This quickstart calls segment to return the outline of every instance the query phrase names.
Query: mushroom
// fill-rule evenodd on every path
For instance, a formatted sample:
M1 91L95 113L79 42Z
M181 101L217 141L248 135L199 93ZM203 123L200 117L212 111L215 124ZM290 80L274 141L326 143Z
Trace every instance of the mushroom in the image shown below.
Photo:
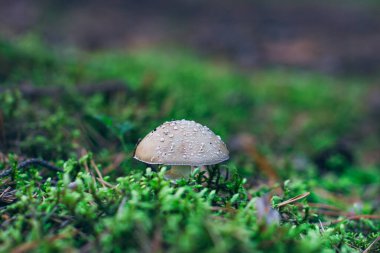
M171 166L171 168L165 175L166 178L175 180L189 177L194 167L218 164L229 159L229 152L224 142L207 127L193 121L185 120L175 120L177 121L166 122L148 134L136 147L134 158L148 164L155 164Z

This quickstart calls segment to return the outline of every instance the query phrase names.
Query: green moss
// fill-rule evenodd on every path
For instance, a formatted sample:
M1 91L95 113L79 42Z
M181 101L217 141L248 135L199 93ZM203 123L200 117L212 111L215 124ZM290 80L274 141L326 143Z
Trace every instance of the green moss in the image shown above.
M12 42L0 40L0 146L5 158L0 165L2 169L16 164L16 160L27 157L40 157L54 162L66 171L57 175L34 168L23 171L14 171L11 179L0 178L0 251L7 252L18 247L25 247L36 252L49 252L79 250L113 252L356 252L364 250L379 236L379 219L373 218L379 211L377 200L379 190L378 166L356 161L350 162L338 155L327 157L328 168L343 167L339 173L333 169L326 171L313 162L314 154L332 147L348 136L357 136L362 122L367 122L366 105L362 103L371 86L366 80L330 77L317 73L280 70L262 70L251 73L241 73L229 66L204 60L190 52L168 49L157 49L129 52L102 52L88 53L62 50L58 53L45 45L36 36L30 35ZM151 169L131 158L137 141L165 120L191 118L208 126L225 140L235 140L236 134L245 133L254 138L256 150L274 171L277 176L274 186L268 183L268 173L252 154L240 148L234 152L230 161L219 168L230 172L230 179L207 178L204 171L198 171L188 180L182 180L174 184L163 179L164 170ZM368 142L376 142L376 137L359 135L351 152L358 155ZM110 82L122 84L123 89L103 91L99 87L109 87ZM310 195L285 205L278 205L307 191ZM96 161L105 181L99 180L92 160ZM25 86L41 89L32 94L25 91ZM346 218L352 215L366 215L352 220ZM266 212L256 206L261 202Z

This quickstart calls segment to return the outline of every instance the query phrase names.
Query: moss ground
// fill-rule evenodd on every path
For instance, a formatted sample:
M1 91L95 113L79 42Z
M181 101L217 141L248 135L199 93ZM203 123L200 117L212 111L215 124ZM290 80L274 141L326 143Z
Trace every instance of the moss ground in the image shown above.
M182 50L162 49L87 53L71 49L51 49L32 35L14 41L0 40L0 169L13 168L12 176L0 178L0 252L30 252L83 251L124 252L360 252L366 249L379 252L380 243L375 241L380 235L380 179L378 154L380 142L377 132L380 128L375 116L376 112L367 98L375 88L371 79L360 77L333 77L299 70L277 69L240 72L225 63L208 61ZM164 168L150 168L132 159L135 144L151 130L165 121L184 118L194 120L208 126L226 141L231 150L231 160L222 165L211 168L209 172L195 171L191 178L173 184L163 179ZM17 162L34 157L44 158L65 171L56 173L35 167L17 171Z

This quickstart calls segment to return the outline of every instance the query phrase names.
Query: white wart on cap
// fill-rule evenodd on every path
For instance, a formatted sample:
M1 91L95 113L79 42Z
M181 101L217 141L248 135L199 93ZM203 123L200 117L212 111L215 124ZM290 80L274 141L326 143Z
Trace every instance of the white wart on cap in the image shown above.
M217 164L229 159L229 152L224 142L207 127L193 121L183 120L178 120L176 121L166 122L148 134L138 145L136 149L134 158L140 161L150 164L198 166Z

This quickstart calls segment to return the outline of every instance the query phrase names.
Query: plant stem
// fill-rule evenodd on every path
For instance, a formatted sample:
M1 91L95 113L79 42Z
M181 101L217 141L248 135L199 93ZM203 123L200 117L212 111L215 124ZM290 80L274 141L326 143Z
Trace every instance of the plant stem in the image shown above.
M178 165L174 165L173 167L172 165L170 170L166 172L165 177L166 179L173 180L177 180L183 178L189 178L192 171L192 167L190 166L185 165L185 166Z

